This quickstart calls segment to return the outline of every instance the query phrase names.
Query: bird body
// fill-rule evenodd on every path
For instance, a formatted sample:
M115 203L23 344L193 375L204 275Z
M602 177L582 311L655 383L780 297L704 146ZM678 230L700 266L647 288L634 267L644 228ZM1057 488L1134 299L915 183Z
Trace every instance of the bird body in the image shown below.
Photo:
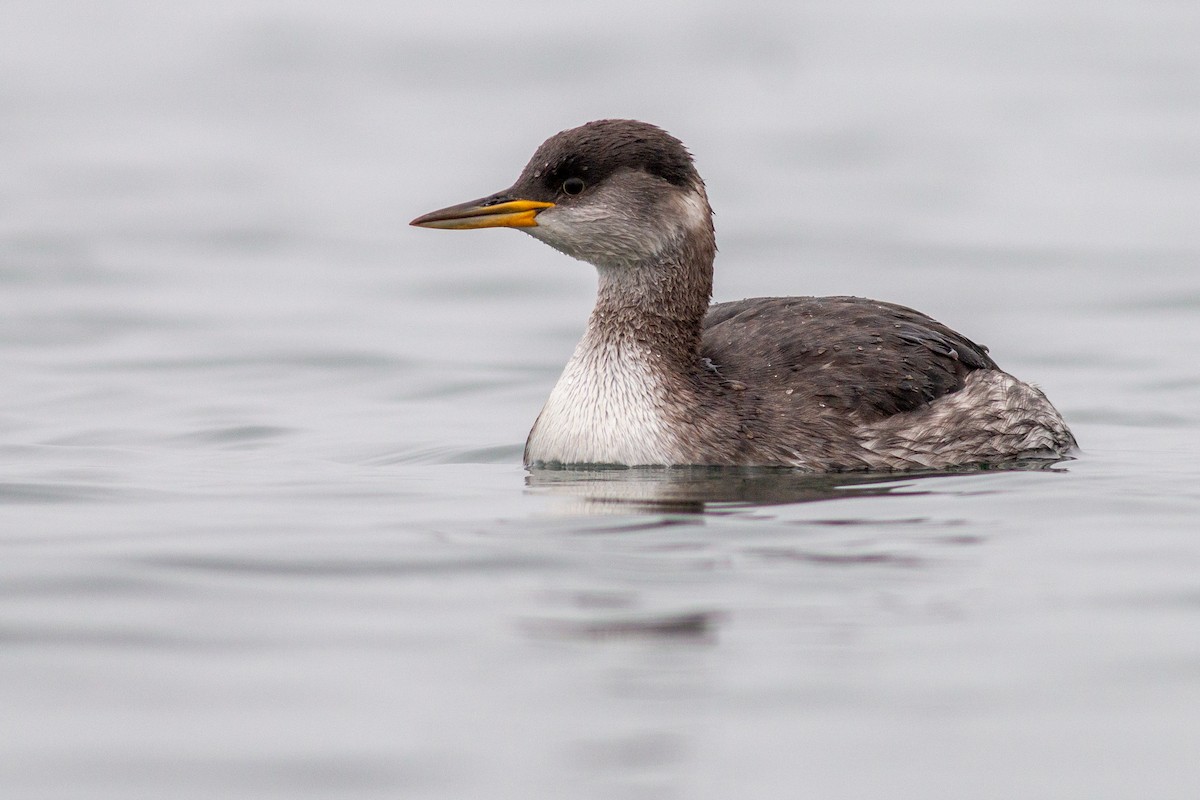
M602 120L557 134L539 148L514 186L493 196L423 215L412 224L443 228L517 227L565 253L596 265L599 278L596 304L583 337L532 428L525 450L525 464L786 466L813 471L882 470L955 467L1033 458L1061 458L1076 447L1067 425L1040 390L1000 370L984 348L925 315L903 306L852 297L757 298L709 306L716 244L705 188L684 145L657 127L630 120Z

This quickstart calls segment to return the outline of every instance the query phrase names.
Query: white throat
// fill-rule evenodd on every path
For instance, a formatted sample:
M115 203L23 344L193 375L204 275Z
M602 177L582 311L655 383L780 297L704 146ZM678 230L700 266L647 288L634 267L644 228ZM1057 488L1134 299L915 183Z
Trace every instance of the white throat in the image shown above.
M528 438L525 455L525 463L664 465L677 462L679 446L666 413L668 395L661 375L652 366L655 356L634 342L598 337L590 329L578 346L551 393Z

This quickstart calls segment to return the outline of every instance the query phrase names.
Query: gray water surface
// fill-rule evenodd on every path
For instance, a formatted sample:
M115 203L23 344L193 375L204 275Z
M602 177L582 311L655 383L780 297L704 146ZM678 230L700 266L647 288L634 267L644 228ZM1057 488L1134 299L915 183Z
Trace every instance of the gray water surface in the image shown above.
M0 796L14 798L1194 798L1200 783L1200 318L1200 10L1192 2L973 2L465 4L119 3L7 3L0 78ZM451 234L407 228L414 215L508 186L538 142L557 130L609 115L660 123L690 144L718 214L717 300L772 294L858 294L913 305L986 344L1003 367L1043 387L1072 424L1085 453L1050 469L916 476L807 476L767 471L532 471L520 467L522 440L581 331L595 286L592 271L511 230Z

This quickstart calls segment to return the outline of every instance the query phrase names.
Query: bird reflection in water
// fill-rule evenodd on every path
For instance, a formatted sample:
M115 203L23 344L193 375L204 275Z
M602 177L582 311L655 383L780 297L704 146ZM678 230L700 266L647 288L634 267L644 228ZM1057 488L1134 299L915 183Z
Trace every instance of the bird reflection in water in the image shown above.
M762 468L682 467L668 468L572 467L533 467L525 479L529 491L568 498L570 502L560 510L565 513L612 514L645 513L701 514L747 506L780 505L897 494L924 494L931 490L918 488L914 485L933 478L1004 471L1060 471L1059 462L1032 459L999 466L898 473L810 473L784 468Z

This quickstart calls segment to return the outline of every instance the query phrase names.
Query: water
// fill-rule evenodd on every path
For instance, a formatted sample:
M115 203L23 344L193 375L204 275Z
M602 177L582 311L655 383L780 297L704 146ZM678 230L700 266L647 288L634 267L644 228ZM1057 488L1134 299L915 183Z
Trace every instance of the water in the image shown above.
M1200 466L1198 130L1200 12L1187 2L1041 3L609 3L583 10L546 2L413 8L402 4L122 3L8 3L0 90L0 794L15 798L672 797L1187 798L1200 780ZM1003 367L1042 385L1071 422L1086 455L1052 470L832 479L765 473L528 473L519 465L522 439L579 334L594 289L591 271L512 231L447 234L407 228L413 215L506 186L545 135L603 115L662 123L692 146L718 212L718 299L785 293L866 295L911 304L989 344Z

